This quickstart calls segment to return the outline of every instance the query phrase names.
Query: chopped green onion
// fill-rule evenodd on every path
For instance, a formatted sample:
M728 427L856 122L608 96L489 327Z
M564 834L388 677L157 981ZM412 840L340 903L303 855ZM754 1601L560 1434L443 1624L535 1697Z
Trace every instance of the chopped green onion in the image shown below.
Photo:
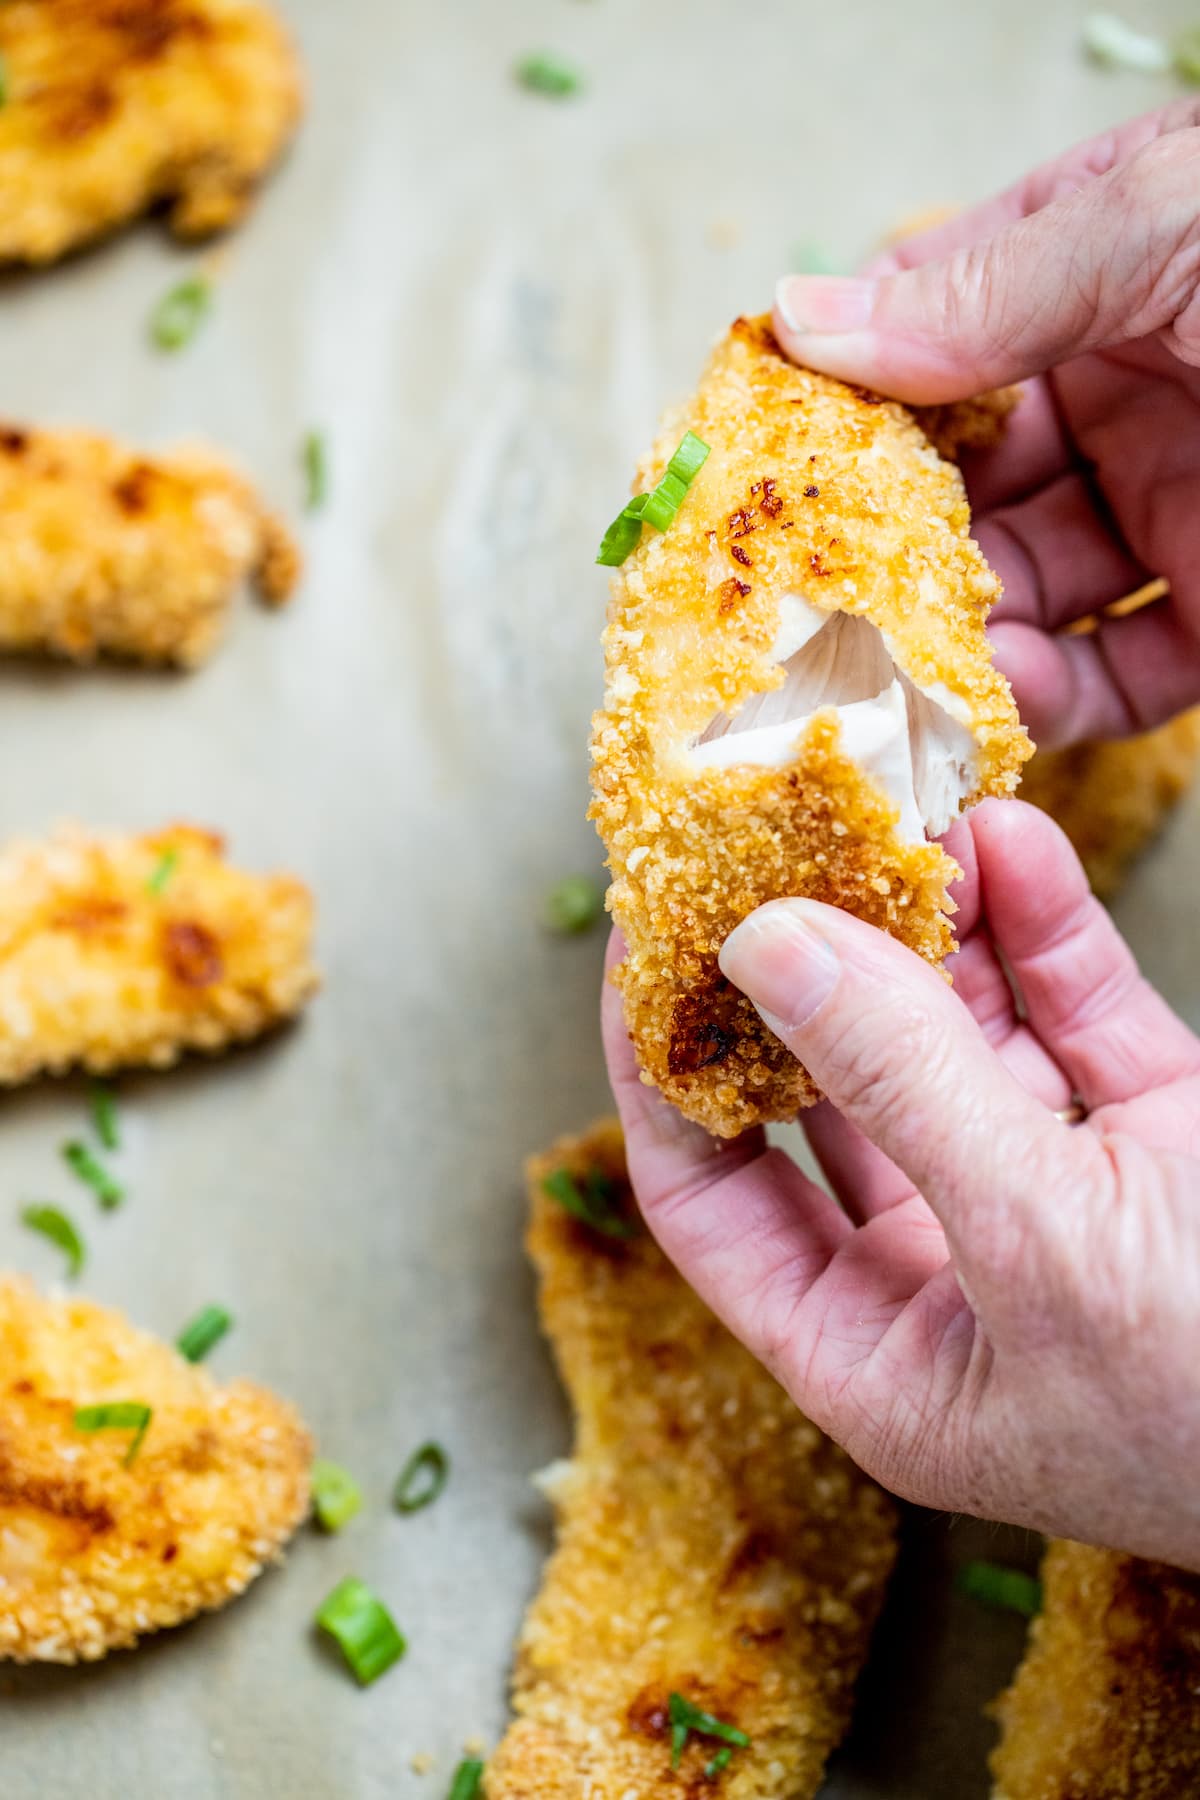
M112 1090L103 1084L98 1082L93 1084L91 1092L91 1109L93 1124L102 1145L109 1150L117 1150L120 1146L120 1134L116 1098Z
M567 1212L592 1229L606 1236L623 1239L636 1235L636 1225L622 1214L618 1206L616 1184L598 1169L588 1169L583 1178L583 1185L564 1167L543 1178L543 1191Z
M514 73L518 82L529 90L554 98L566 98L582 90L583 83L579 73L560 59L550 54L538 53L523 58L516 66Z
M186 346L196 334L212 307L212 286L206 278L197 276L182 281L161 299L151 314L150 333L155 344L165 351L176 351Z
M83 1241L76 1227L65 1213L52 1205L30 1204L23 1208L20 1216L23 1224L40 1233L63 1250L67 1257L67 1275L73 1278L79 1274L84 1264L86 1252Z
M308 511L318 510L328 498L329 478L328 444L325 434L314 430L307 434L303 442L302 458L306 484L305 506Z
M177 847L169 846L161 854L146 883L146 890L153 895L161 895L174 872L180 859L180 853Z
M546 897L545 906L546 923L552 931L565 935L576 935L587 931L602 917L604 909L604 893L596 882L582 875L566 877L552 888Z
M232 1315L224 1308L214 1305L208 1305L185 1326L176 1341L176 1348L185 1359L193 1363L200 1362L231 1328L233 1323Z
M639 542L643 521L664 532L673 522L692 482L710 453L709 447L689 430L685 434L669 462L661 480L650 492L637 495L624 508L605 533L595 560L605 566L620 566Z
M0 107L6 105L10 97L10 82L7 64L4 58L0 56Z
M456 1770L452 1781L447 1800L476 1800L481 1783L484 1765L482 1760L472 1758L461 1761Z
M705 1778L711 1781L728 1765L732 1756L732 1750L729 1746L716 1753L713 1757L705 1766L703 1773Z
M409 1458L398 1477L393 1494L393 1503L397 1511L406 1514L414 1513L433 1503L443 1491L449 1478L450 1464L447 1453L440 1444L430 1441L420 1446Z
M1172 58L1175 71L1185 80L1196 85L1200 85L1200 26L1185 32L1176 39L1172 47Z
M1037 1578L1019 1570L980 1559L969 1563L959 1573L958 1584L962 1591L984 1604L994 1608L1014 1611L1031 1618L1040 1612L1042 1604L1042 1586Z
M124 1459L125 1467L131 1464L142 1444L153 1415L153 1410L149 1405L139 1402L110 1402L76 1409L73 1421L75 1429L86 1432L94 1432L104 1430L133 1430L134 1434Z
M795 245L791 251L790 260L791 266L795 272L803 274L837 274L841 272L837 261L825 247L812 241L804 241Z
M104 1210L115 1210L125 1198L125 1190L88 1147L80 1141L74 1140L62 1145L62 1155L67 1164L80 1180L92 1188Z
M1172 59L1169 47L1163 40L1138 31L1113 14L1099 12L1089 15L1084 24L1082 35L1084 48L1093 59L1104 66L1146 73L1161 73L1170 69Z
M337 1641L352 1672L361 1685L369 1685L405 1655L407 1644L386 1608L365 1583L355 1578L346 1578L332 1591L316 1614L316 1624Z
M311 1480L313 1510L320 1527L329 1532L337 1532L360 1510L362 1503L361 1490L347 1470L330 1460L317 1458L312 1465Z
M668 1713L672 1728L672 1767L677 1768L690 1733L722 1740L733 1746L748 1747L751 1740L743 1731L698 1708L677 1692L669 1694Z

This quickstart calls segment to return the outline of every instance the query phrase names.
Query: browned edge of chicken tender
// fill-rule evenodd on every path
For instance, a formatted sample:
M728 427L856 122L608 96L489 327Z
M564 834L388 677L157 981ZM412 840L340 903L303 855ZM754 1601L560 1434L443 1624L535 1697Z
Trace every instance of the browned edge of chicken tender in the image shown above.
M1186 1800L1200 1791L1200 1577L1116 1552L1059 1540L1049 1544L1043 1563L1044 1610L1032 1623L1027 1654L1011 1686L995 1705L1004 1735L991 1760L995 1800Z
M236 224L249 208L262 178L292 135L304 108L303 81L295 46L276 10L255 0L12 0L0 8L0 51L6 75L5 103L0 110L0 263L47 264L159 204L166 205L172 229L182 237L200 237Z
M221 1385L166 1344L133 1327L121 1314L82 1298L44 1298L23 1278L0 1274L0 1659L68 1663L92 1660L233 1599L278 1555L308 1509L312 1443L293 1407L245 1379ZM152 1412L144 1437L135 1447L130 1429L85 1431L75 1425L76 1410L114 1402L142 1404Z
M253 576L267 602L278 605L290 595L300 574L301 556L283 523L267 509L247 478L209 450L185 448L155 456L98 434L75 430L43 430L11 422L0 426L0 651L48 654L86 663L101 654L193 668L208 658L220 640L238 585Z
M214 1052L257 1036L296 1014L316 990L319 978L312 959L313 903L307 887L292 875L251 875L226 862L220 836L183 823L140 835L96 834L66 826L47 839L12 842L0 852L0 1085L81 1066L98 1073L134 1066L167 1067L188 1050Z
M778 1385L711 1315L640 1227L627 1179L620 1127L608 1120L530 1160L530 1251L540 1277L540 1315L576 1414L573 1455L540 1478L558 1513L558 1541L520 1636L513 1686L514 1721L486 1772L487 1800L615 1800L716 1792L735 1800L800 1800L817 1792L827 1757L846 1731L856 1681L894 1557L894 1513L891 1501L795 1409ZM673 1772L670 1704L673 1693L748 1735L750 1746L733 1748L727 1766L703 1775L722 1742L693 1734ZM605 1236L569 1215L542 1186L556 1171L593 1190L635 1236Z
M1000 586L969 536L969 512L959 470L939 457L905 408L787 362L764 320L739 319L718 344L695 396L669 415L636 483L643 490L658 481L685 428L694 431L712 450L668 531L650 530L614 577L606 632L606 703L593 722L593 808L613 876L609 904L628 946L616 977L642 1073L688 1116L721 1137L793 1113L818 1097L815 1085L744 999L722 979L716 957L731 929L768 899L800 894L852 910L939 966L954 944L948 888L958 869L932 837L964 804L1013 792L1030 749L1005 680L993 666L984 625ZM904 825L895 795L863 768L842 732L838 683L860 679L864 636L907 704L914 784L918 741L935 743L947 776L933 807L947 816ZM779 646L797 616L849 627L850 667L836 663L814 710L797 718L792 746L763 760L711 760L713 733L734 743L741 711L787 688L792 661ZM984 437L969 408L939 424L946 444ZM1008 401L979 404L993 432Z

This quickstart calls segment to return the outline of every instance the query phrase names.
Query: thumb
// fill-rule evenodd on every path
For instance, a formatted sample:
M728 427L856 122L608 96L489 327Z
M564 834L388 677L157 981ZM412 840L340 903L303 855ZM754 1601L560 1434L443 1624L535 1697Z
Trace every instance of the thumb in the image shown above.
M915 404L942 403L1030 377L1083 352L1159 333L1181 361L1200 365L1200 127L1157 136L1101 176L943 260L873 280L789 276L777 288L774 322L782 349L796 361Z
M722 972L752 1000L766 1024L799 1059L836 1107L913 1180L941 1221L952 1247L968 1272L994 1261L990 1248L1040 1238L1045 1193L1076 1188L1083 1172L1080 1160L1096 1147L1090 1133L1074 1133L1021 1087L987 1043L968 1010L934 969L886 934L847 913L815 901L788 899L767 903L734 930L719 955Z

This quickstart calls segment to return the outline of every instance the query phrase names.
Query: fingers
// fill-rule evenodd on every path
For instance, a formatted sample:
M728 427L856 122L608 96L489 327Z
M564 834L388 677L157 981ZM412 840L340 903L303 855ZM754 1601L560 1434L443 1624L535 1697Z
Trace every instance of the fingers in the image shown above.
M1200 1072L1200 1042L1140 975L1135 961L1103 907L1093 898L1072 847L1053 821L1024 803L989 801L972 815L985 907L994 937L1008 960L1023 995L1032 1028L1059 1063L1089 1109L1126 1100Z
M754 1002L764 1020L803 1063L833 1102L924 1194L968 1272L993 1265L997 1237L1037 1221L1037 1198L1049 1181L1078 1179L1071 1133L1019 1086L939 975L902 946L857 918L816 902L784 899L761 908L732 933L721 954L722 971Z
M1020 500L1075 467L1076 453L1066 433L1048 379L1026 383L999 442L987 451L965 451L960 462L972 507L977 518L988 510Z
M774 325L784 350L798 361L914 403L947 401L1027 378L1089 350L1162 332L1177 356L1200 362L1200 309L1191 308L1200 243L1200 213L1194 196L1200 173L1200 129L1173 129L1142 143L1126 158L1090 180L1077 171L1063 177L1069 192L938 261L873 280L790 276L777 289Z
M989 563L1001 579L1004 595L993 617L1015 619L1052 631L1084 614L1093 613L1145 585L1150 576L1117 535L1099 509L1093 491L1081 475L1066 474L1019 503L1002 507L976 520L974 534Z
M989 631L997 664L1009 680L1024 722L1036 744L1046 749L1092 737L1122 736L1150 729L1200 700L1200 644L1181 610L1165 598L1127 616L1101 620L1096 629L1081 635L1049 635L1034 625L1001 618Z

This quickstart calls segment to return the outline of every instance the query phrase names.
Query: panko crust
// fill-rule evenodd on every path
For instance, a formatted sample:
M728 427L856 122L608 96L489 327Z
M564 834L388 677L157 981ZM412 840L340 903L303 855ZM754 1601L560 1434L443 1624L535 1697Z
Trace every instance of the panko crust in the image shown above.
M540 1276L540 1315L577 1415L573 1456L544 1478L558 1511L558 1542L521 1634L513 1688L515 1719L486 1773L487 1800L616 1800L717 1792L735 1800L800 1800L817 1792L827 1756L846 1730L857 1678L894 1556L894 1509L888 1498L797 1411L766 1371L715 1320L644 1232L626 1241L597 1236L544 1195L541 1180L554 1169L604 1172L629 1218L636 1218L618 1125L608 1120L530 1160L530 1251ZM693 1738L673 1774L667 1706L672 1690L746 1731L752 1740L711 1783L701 1772L719 1745Z
M1012 1685L995 1705L1004 1736L991 1761L995 1800L1184 1800L1200 1791L1200 1577L1115 1552L1064 1541L1050 1543L1043 1564L1044 1606L1032 1625L1026 1656Z
M0 1275L0 1658L20 1662L87 1662L233 1599L278 1555L308 1509L312 1442L292 1406L244 1379L225 1386L113 1311L81 1298L44 1298L22 1278ZM143 1402L154 1409L149 1428L133 1463L125 1467L129 1431L79 1432L72 1422L77 1407L119 1400Z
M720 342L694 399L668 417L637 485L658 480L684 429L693 429L712 450L669 531L650 531L614 578L605 643L607 695L593 726L593 816L609 853L611 909L629 948L615 976L643 1074L688 1116L722 1137L793 1113L819 1096L810 1078L720 975L716 955L729 932L753 908L771 898L803 894L845 907L897 936L936 965L953 946L947 889L957 867L937 844L913 843L897 834L897 811L881 789L841 753L835 712L817 713L787 767L690 770L682 754L719 712L731 716L749 696L780 686L782 673L771 661L782 594L800 591L823 610L861 613L880 629L896 662L921 686L941 686L968 720L978 751L978 781L969 801L1013 791L1030 748L1004 678L993 668L984 623L1000 586L968 534L969 513L959 471L938 457L905 408L788 363L764 320L740 319Z
M98 1074L129 1066L167 1067L188 1050L214 1052L257 1036L298 1012L319 984L311 953L313 905L309 890L292 875L251 875L226 863L220 837L194 827L178 825L137 836L95 835L68 826L45 841L16 841L0 852L0 1086L80 1065ZM157 892L150 883L169 857L170 874Z
M295 48L275 11L252 0L10 0L0 8L0 53L7 73L7 98L0 115L0 263L46 264L165 201L171 228L181 237L200 237L235 224L249 208L260 180L290 138L303 110L303 83Z
M300 557L284 525L268 511L248 480L213 453L199 449L152 457L104 436L78 431L48 431L0 424L0 651L49 654L87 663L102 654L194 668L212 652L222 635L237 587L248 575L255 578L265 599L276 605L287 599L299 575Z
M1137 858L1159 835L1173 809L1193 785L1200 760L1200 711L1198 707L1146 734L1119 740L1093 740L1055 751L1039 751L1025 770L1020 796L1052 816L1070 839L1099 898L1113 898Z

